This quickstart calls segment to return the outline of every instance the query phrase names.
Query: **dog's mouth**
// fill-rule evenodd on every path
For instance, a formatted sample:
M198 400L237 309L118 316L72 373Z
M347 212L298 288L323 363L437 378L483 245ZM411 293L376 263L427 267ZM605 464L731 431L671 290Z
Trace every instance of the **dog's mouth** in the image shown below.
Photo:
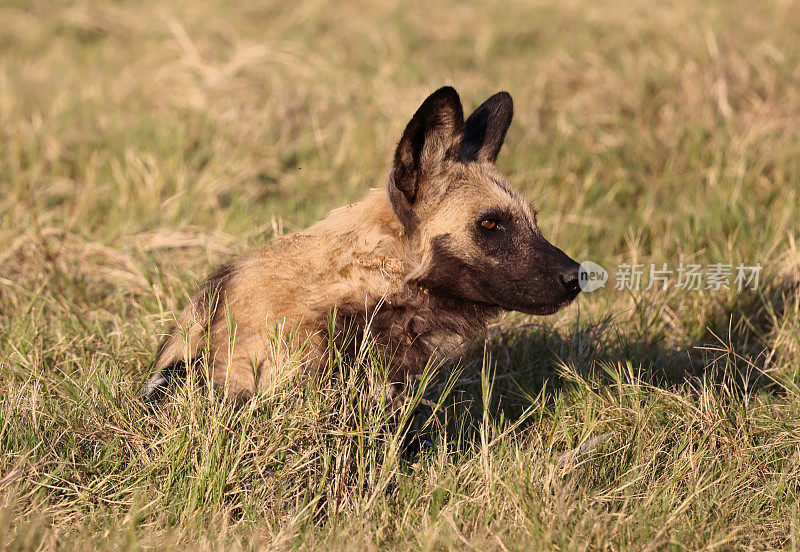
M534 301L523 305L519 305L508 307L503 307L509 310L514 310L528 314L543 316L553 314L557 312L572 303L580 293L580 289L565 291L560 299L554 302L542 302Z

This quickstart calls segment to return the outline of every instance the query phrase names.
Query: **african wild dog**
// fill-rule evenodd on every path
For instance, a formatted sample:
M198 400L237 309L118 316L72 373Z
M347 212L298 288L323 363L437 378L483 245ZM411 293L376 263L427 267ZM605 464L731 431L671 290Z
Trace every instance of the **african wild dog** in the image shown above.
M139 393L146 398L165 386L172 369L206 354L212 383L229 397L242 401L280 374L288 355L270 339L278 327L307 344L309 371L319 370L327 362L329 337L337 339L345 327L363 330L368 325L371 338L390 361L389 381L398 382L421 372L433 354L447 354L484 329L489 319L505 309L534 314L553 314L579 294L578 264L540 235L534 210L493 166L513 116L512 98L504 91L491 96L464 122L461 101L453 87L443 87L427 97L408 124L397 147L385 190L372 190L364 200L339 209L305 231L276 238L273 244L249 253L219 268L189 303L162 344L155 359L154 373ZM336 310L335 336L329 336L329 315Z

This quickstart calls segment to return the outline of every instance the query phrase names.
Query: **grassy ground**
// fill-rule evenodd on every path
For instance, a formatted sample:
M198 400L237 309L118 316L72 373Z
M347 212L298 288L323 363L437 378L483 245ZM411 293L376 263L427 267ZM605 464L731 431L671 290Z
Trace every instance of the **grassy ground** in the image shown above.
M500 550L796 549L800 528L800 2L790 0L689 2L593 1L490 3L239 1L121 2L6 0L0 3L0 547L8 550L161 549L449 549ZM453 373L461 377L431 383L415 422L426 427L435 447L412 463L398 461L397 437L382 422L385 415L342 365L345 384L313 388L291 381L234 413L190 384L152 413L133 398L167 319L212 265L279 232L295 231L382 182L401 129L424 96L446 82L457 86L468 109L501 88L513 94L517 112L498 165L539 209L543 233L573 256L611 267L621 263L762 263L759 290L597 291L558 315L537 320L509 314Z

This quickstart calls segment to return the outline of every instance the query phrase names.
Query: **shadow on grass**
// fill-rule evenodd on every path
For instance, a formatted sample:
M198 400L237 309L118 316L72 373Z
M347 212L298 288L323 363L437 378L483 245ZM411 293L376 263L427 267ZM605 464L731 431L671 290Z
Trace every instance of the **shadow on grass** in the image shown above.
M796 382L799 370L796 359L800 350L800 307L800 286L797 279L785 278L766 281L760 290L731 294L730 299L708 305L701 335L695 339L677 339L668 324L653 325L617 320L611 315L589 324L578 319L569 335L539 323L527 324L497 331L479 346L474 346L460 365L443 369L445 374L463 370L454 390L452 405L473 420L481 419L483 374L488 368L491 373L492 391L489 410L510 420L518 420L536 397L550 400L571 381L564 373L571 372L599 386L612 382L611 373L623 369L645 384L669 390L696 388L701 381L724 387L734 393L765 392L780 395L784 393L786 381ZM653 303L647 303L650 310L664 307Z

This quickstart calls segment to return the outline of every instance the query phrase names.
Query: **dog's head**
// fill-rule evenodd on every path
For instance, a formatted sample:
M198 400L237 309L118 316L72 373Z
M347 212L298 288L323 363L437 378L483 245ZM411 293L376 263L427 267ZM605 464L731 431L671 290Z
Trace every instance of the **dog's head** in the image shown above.
M489 98L465 121L459 96L453 88L444 86L425 100L408 124L397 147L388 185L392 205L410 240L421 250L423 262L416 276L425 287L453 298L533 314L550 314L572 301L579 293L579 264L540 235L534 209L493 166L512 118L513 104L509 94L502 91Z

